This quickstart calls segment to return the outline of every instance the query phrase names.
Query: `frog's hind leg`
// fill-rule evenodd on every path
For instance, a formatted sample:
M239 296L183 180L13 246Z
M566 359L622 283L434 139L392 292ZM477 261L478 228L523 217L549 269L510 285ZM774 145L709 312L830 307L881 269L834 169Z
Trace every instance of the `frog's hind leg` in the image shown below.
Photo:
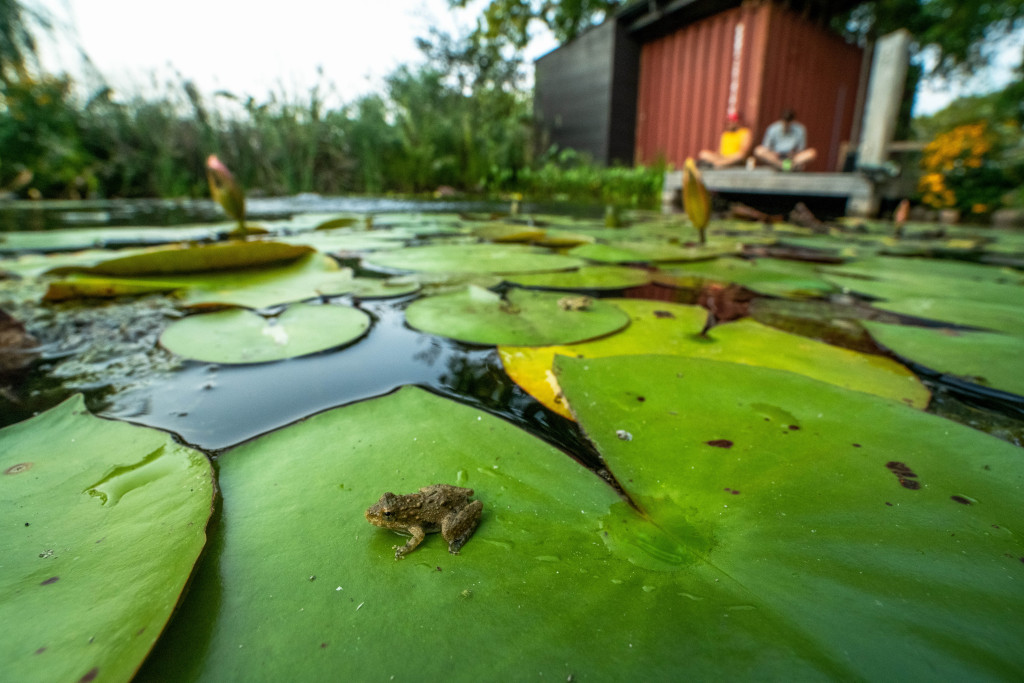
M473 534L479 523L483 506L482 501L476 500L471 502L457 513L443 520L441 529L442 537L449 543L449 553L454 554L459 554L460 549Z

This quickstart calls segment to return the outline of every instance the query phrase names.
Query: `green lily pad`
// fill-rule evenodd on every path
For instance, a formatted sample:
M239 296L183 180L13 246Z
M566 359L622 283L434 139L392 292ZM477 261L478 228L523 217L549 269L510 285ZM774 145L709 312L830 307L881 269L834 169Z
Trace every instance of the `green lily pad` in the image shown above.
M1024 396L1024 338L997 333L965 331L942 328L929 328L860 321L878 343L900 356L937 372L953 375L979 385Z
M546 249L510 244L505 245L483 244L450 244L408 248L382 253L369 254L363 262L371 266L388 269L414 271L489 274L503 274L569 270L582 266L584 262L579 259L552 253Z
M83 270L90 273L123 277L216 271L259 266L293 261L313 251L310 247L263 241L233 241L229 242L203 245L176 246L116 257L103 261Z
M243 268L201 273L175 274L153 277L119 278L72 273L62 279L51 281L46 296L47 300L63 300L72 298L105 297L139 294L155 291L178 291L178 298L188 307L209 307L240 306L257 309L326 296L335 296L349 293L362 286L349 269L339 267L336 261L320 254L310 253L291 263L254 268Z
M178 276L174 278L188 285L180 297L187 306L218 306L231 305L252 308L265 308L270 306L301 301L324 296L336 296L351 292L356 286L351 269L340 268L334 260L320 254L312 253L291 263L283 265L242 269L220 272Z
M590 300L582 307L573 307L567 304L571 298L559 293L511 289L504 298L483 288L471 286L458 292L433 296L417 300L406 309L406 320L410 326L423 331L474 344L513 344L527 346L576 342L616 332L629 324L629 316L616 306L600 300Z
M191 240L213 239L231 229L228 225L213 226L203 225L199 226L157 227L138 226L124 227L78 228L41 231L0 232L0 252L47 252L74 251L98 247L114 247L126 245L161 244Z
M275 317L265 317L246 309L232 309L211 313L193 315L170 324L160 337L161 344L169 350L184 357L207 362L234 364L269 362L309 354L350 343L363 335L370 326L370 318L366 313L354 308L335 305L294 304Z
M503 223L493 223L473 228L473 234L482 239L493 242L530 242L544 238L546 230L528 225L522 225Z
M579 344L533 348L502 345L498 350L507 373L516 383L550 409L572 419L571 412L551 371L555 355L591 358L648 354L653 350L663 354L713 359L790 371L839 386L899 400L921 409L927 407L931 395L913 373L889 358L855 352L769 327L751 319L744 319L715 326L705 338L698 334L705 324L707 311L701 307L634 299L605 299L629 314L630 327L614 336Z
M876 309L964 326L978 327L1024 337L1024 302L1020 302L1016 305L994 303L942 297L943 298L909 298L875 304Z
M691 261L701 261L715 258L725 253L733 253L736 249L736 244L720 245L710 245L703 247L684 247L667 243L631 241L617 241L609 244L596 243L583 245L570 250L568 255L593 261L607 263L637 263Z
M756 292L771 296L802 298L823 296L834 291L834 287L817 275L814 264L774 259L745 260L729 258L722 258L717 260L659 269L654 275L654 281L667 286L697 288L707 281L740 284Z
M542 246L554 248L572 247L593 242L594 238L586 234L557 229L547 229L541 238L534 240L535 244Z
M693 600L714 600L722 589L741 588L748 595L729 612L734 637L746 631L766 651L785 644L793 649L788 666L816 665L820 677L848 680L915 680L942 677L1013 679L1024 666L1020 635L1024 630L1024 543L1015 531L1024 501L1024 466L1019 447L891 401L834 387L792 373L735 364L660 356L582 359L558 357L554 368L584 430L593 439L614 476L660 531L639 533L622 549L639 565L676 570L687 577L711 566L728 578L688 592ZM720 676L753 671L725 645L706 639L707 656L719 655ZM658 629L675 631L679 644L704 635L706 623L658 619ZM756 678L807 679L795 670L787 677L756 672ZM698 679L685 665L675 675ZM761 619L779 620L769 633Z
M311 247L323 253L336 253L373 251L397 249L403 246L401 239L397 239L385 231L361 231L357 232L347 231L322 231L318 230L305 232L295 235L277 238L276 241L294 245L303 245Z
M47 290L43 297L43 301L63 301L77 299L101 298L102 299L158 293L172 292L180 288L178 283L114 278L90 277L81 277L72 275L66 278L48 282Z
M970 263L921 259L878 258L833 268L822 268L824 279L838 286L873 297L889 300L924 297L955 298L1012 305L1022 300L1024 279L1020 274L1007 269Z
M372 299L396 297L415 293L421 289L421 284L416 279L405 276L386 278L369 278L357 277L352 279L353 288L351 294L358 299Z
M210 545L215 550L197 575L187 602L140 677L144 680L405 680L558 679L663 679L686 674L707 679L723 671L754 671L771 679L829 669L828 663L802 661L794 655L801 648L769 611L747 612L745 591L712 567L696 566L689 572L650 572L618 555L606 537L657 533L602 480L559 451L498 418L408 386L391 395L323 413L229 451L218 460L224 519ZM442 538L433 534L403 560L395 561L392 546L406 539L367 523L363 512L385 492L408 493L437 482L470 487L483 505L482 523L457 556L450 555Z
M5 681L129 680L145 658L170 617L206 541L205 531L214 498L211 466L203 454L180 445L164 432L91 417L80 394L32 419L0 430L0 500L4 522L1 526L0 619L6 627L0 646Z
M556 289L614 290L646 285L651 282L651 273L641 269L615 266L585 266L577 270L551 273L522 274L507 276L506 280L523 286Z

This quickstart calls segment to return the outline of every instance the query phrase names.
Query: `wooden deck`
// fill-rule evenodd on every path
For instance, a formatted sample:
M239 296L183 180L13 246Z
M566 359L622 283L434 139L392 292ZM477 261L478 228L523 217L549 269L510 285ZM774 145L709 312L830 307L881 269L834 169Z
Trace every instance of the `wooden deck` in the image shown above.
M708 189L714 192L734 194L760 194L847 198L847 214L860 215L877 210L877 186L861 173L780 172L767 169L728 169L724 170L703 170L701 174ZM663 209L668 209L677 202L682 186L682 171L670 171L665 174L663 189Z

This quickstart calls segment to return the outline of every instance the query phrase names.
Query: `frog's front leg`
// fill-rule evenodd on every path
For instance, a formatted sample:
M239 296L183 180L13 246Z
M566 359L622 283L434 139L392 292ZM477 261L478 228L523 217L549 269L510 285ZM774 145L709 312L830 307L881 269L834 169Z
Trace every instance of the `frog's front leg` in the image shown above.
M404 546L392 546L396 550L395 555L396 560L402 559L407 554L415 550L425 537L425 532L423 528L419 526L409 526L407 530L411 535L411 537Z
M476 500L471 502L456 513L450 515L442 520L441 531L443 538L449 543L449 553L458 555L461 548L474 532L480 521L483 506L481 501Z

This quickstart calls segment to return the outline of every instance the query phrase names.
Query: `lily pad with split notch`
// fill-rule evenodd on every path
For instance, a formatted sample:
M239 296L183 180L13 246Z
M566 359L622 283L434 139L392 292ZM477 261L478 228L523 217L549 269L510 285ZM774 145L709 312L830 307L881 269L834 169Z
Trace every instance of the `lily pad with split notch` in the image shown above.
M725 671L753 671L770 678L807 678L831 669L826 659L812 660L771 612L737 609L749 604L747 592L717 570L702 563L630 508L610 485L565 454L499 418L410 386L389 395L318 414L222 454L218 462L224 512L211 546L217 549L200 570L185 604L139 680L362 680L394 676L396 680L484 680L526 671L547 680L715 678ZM391 547L406 538L367 523L363 513L387 490L402 495L437 482L469 487L483 504L482 522L457 556L450 555L441 535L433 534L400 562ZM657 546L675 571L650 571L627 560L632 541ZM651 629L651 615L657 613L660 627Z
M337 305L294 304L275 317L267 317L246 309L232 309L211 313L196 314L177 321L168 326L159 339L164 348L184 357L205 362L232 364L261 363L301 356L348 344L362 336L370 327L370 317L356 308Z
M176 443L171 436L159 431L94 417L86 410L82 396L78 395L31 419L0 430L0 500L4 522L0 527L3 569L0 573L0 622L6 626L0 645L4 679L14 681L130 680L164 629L206 542L206 527L213 505L213 472L204 454Z
M1024 543L1015 531L1024 501L1024 464L1018 447L971 429L885 399L832 386L793 373L729 363L662 356L579 359L559 355L554 369L582 428L594 442L616 480L659 529L698 558L696 566L713 567L749 592L745 623L732 622L767 651L784 644L798 650L793 665L815 664L826 679L928 679L938 670L948 677L1013 679L1024 665L1024 651L1017 647L1024 624ZM627 549L642 563L665 563L664 545L638 535ZM702 625L662 622L682 643ZM731 673L740 670L717 642L708 644ZM772 633L754 626L769 616L780 620ZM616 429L630 432L633 440L618 439ZM714 601L717 589L695 595ZM682 564L679 573L690 574L695 568Z
M565 303L566 295L562 293L511 289L504 297L479 287L471 286L460 291L423 298L413 302L406 310L406 319L409 325L419 330L473 344L489 345L508 344L531 346L575 342L610 334L629 325L629 316L616 306L598 299L592 300L576 311Z

